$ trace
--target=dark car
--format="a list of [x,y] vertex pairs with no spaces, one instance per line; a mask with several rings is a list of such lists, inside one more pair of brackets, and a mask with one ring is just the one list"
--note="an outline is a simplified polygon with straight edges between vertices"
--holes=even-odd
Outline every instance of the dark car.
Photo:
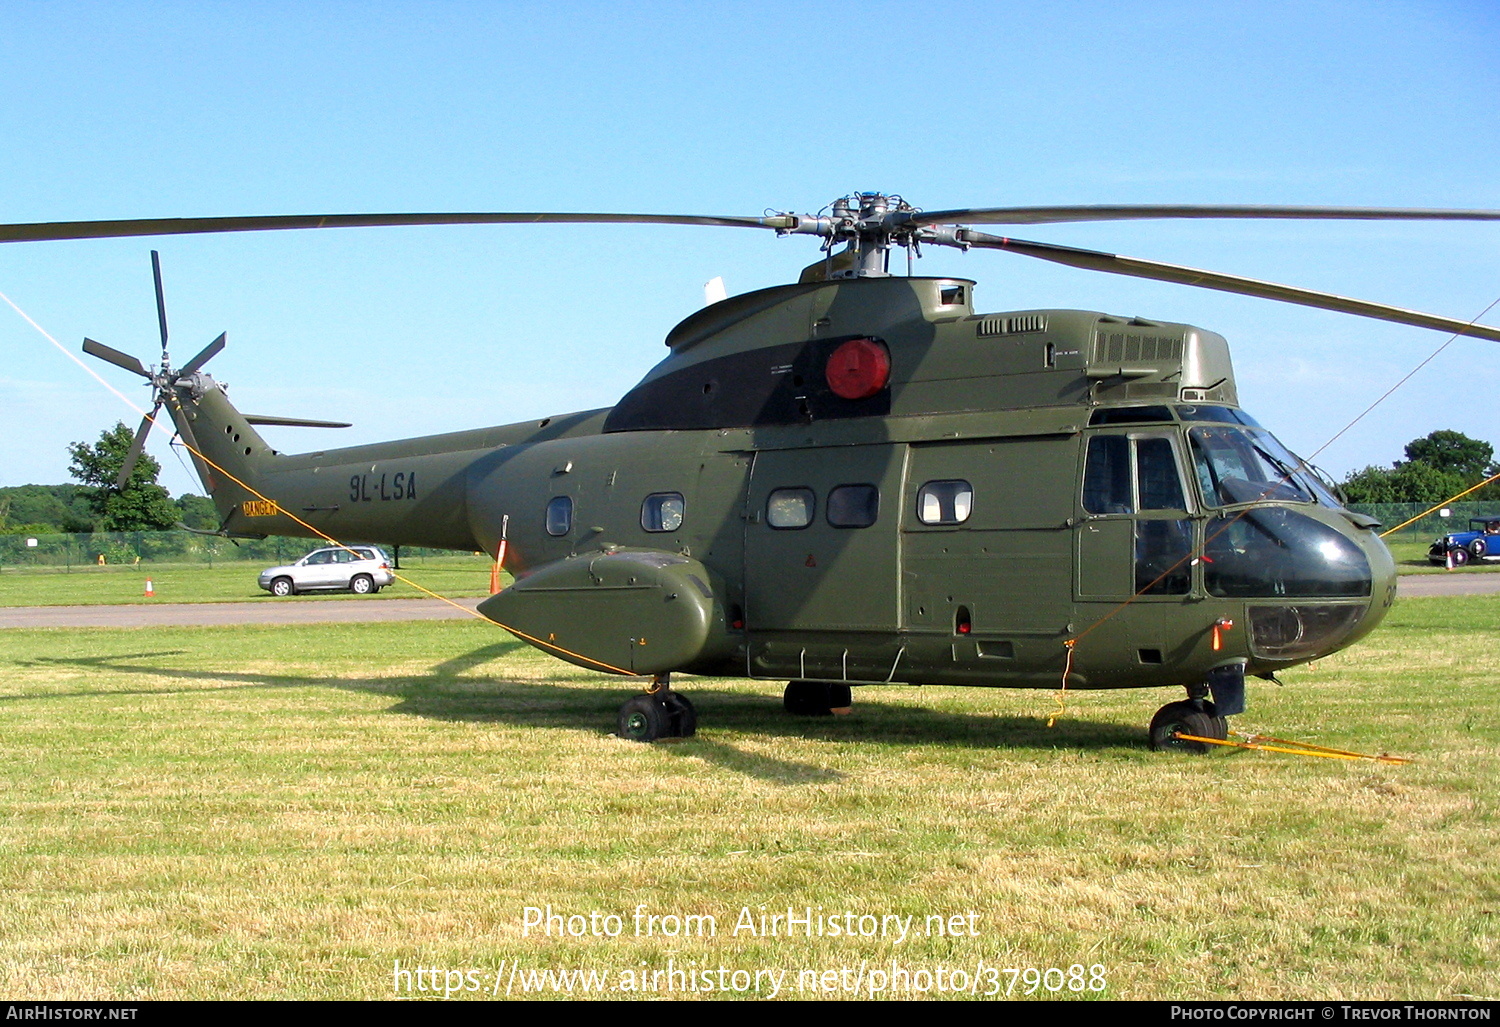
[[1429,549],[1429,561],[1435,564],[1447,565],[1450,561],[1456,567],[1472,561],[1500,558],[1500,515],[1483,518],[1470,518],[1469,530],[1447,534],[1436,539]]

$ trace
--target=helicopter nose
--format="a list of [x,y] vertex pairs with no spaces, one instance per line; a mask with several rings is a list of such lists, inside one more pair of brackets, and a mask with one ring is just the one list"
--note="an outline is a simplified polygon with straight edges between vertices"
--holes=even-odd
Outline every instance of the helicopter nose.
[[1267,506],[1221,516],[1221,525],[1209,525],[1205,582],[1210,595],[1246,598],[1252,655],[1272,666],[1315,659],[1348,646],[1377,627],[1394,599],[1396,583],[1394,559],[1374,531],[1330,510],[1300,512],[1284,506]]

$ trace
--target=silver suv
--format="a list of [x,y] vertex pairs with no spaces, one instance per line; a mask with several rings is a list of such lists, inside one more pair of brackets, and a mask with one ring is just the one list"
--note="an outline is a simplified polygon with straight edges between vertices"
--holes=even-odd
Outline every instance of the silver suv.
[[315,590],[347,590],[360,595],[373,594],[395,581],[389,558],[383,550],[373,546],[355,545],[347,548],[337,547],[316,550],[291,565],[270,568],[260,574],[258,582],[260,587],[279,597]]

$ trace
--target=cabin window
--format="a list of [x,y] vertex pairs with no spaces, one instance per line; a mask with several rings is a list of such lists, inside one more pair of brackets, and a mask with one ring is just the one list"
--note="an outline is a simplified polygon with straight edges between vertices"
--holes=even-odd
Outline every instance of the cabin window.
[[942,525],[958,524],[967,520],[972,512],[973,498],[973,487],[966,481],[960,480],[931,481],[923,485],[917,495],[917,517],[923,524]]
[[767,499],[766,514],[767,523],[773,528],[785,530],[806,528],[812,521],[815,513],[816,500],[812,490],[804,487],[774,489]]
[[549,535],[556,536],[566,535],[571,529],[573,509],[573,503],[571,497],[565,496],[559,496],[551,499],[546,507],[546,529]]
[[676,531],[683,522],[685,510],[685,499],[680,493],[657,493],[650,495],[644,500],[641,511],[641,525],[646,531],[655,533]]
[[840,485],[829,492],[827,503],[826,518],[830,525],[837,528],[865,528],[874,524],[878,518],[879,496],[877,487],[869,484]]

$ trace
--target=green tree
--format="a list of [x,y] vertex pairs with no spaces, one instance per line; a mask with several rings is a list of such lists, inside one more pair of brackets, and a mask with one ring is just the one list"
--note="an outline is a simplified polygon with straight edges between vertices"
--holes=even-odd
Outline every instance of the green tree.
[[[1451,430],[1440,430],[1408,443],[1404,450],[1408,460],[1395,462],[1390,468],[1371,466],[1350,474],[1342,484],[1348,501],[1354,503],[1440,503],[1460,493],[1496,472],[1491,444]],[[1498,482],[1464,498],[1475,500],[1500,498]]]
[[81,442],[69,445],[71,458],[70,473],[83,484],[87,500],[97,516],[99,531],[165,530],[174,526],[181,514],[166,490],[157,483],[160,464],[143,451],[122,489],[115,489],[114,485],[133,441],[133,433],[124,423],[117,423],[116,427],[102,433],[98,442],[93,445]]
[[1421,439],[1414,440],[1404,448],[1408,463],[1421,463],[1441,471],[1452,472],[1468,479],[1471,484],[1494,473],[1492,444],[1450,430],[1438,430]]
[[177,498],[176,503],[181,512],[180,520],[186,527],[204,530],[217,530],[221,523],[221,518],[212,500],[206,497],[190,493],[185,493]]
[[81,488],[73,483],[51,486],[29,485],[0,488],[0,505],[9,505],[9,525],[46,525],[46,533],[87,532],[94,530],[95,513],[79,494]]

